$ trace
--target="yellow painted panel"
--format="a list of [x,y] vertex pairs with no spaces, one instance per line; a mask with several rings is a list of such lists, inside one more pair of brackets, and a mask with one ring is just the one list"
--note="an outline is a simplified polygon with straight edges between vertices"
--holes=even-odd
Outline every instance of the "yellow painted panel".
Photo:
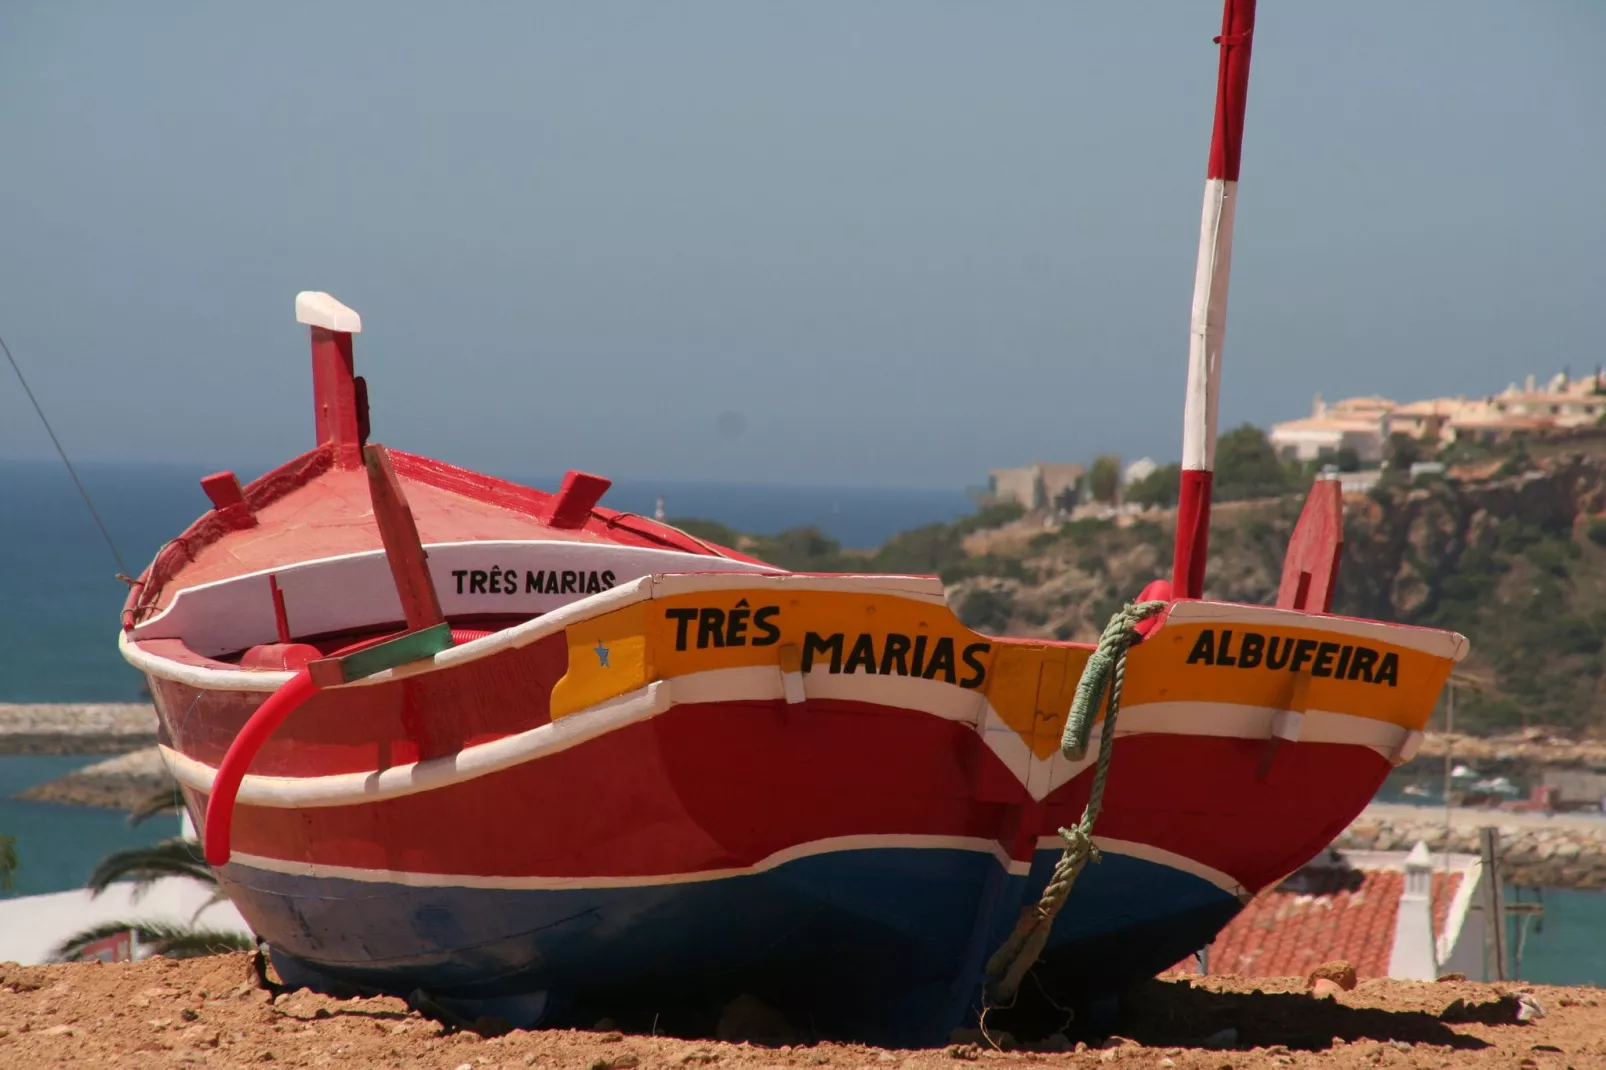
[[[1091,654],[1090,650],[1071,647],[1057,647],[1046,650],[1036,698],[1035,728],[1030,743],[1033,754],[1040,759],[1047,759],[1058,751],[1071,704],[1079,681]],[[1103,716],[1102,707],[1097,713],[1098,718]]]
[[995,660],[993,677],[987,688],[988,699],[1001,720],[1031,746],[1036,730],[1036,706],[1045,650],[1042,645],[1001,644]]
[[[1406,647],[1322,629],[1321,618],[1306,618],[1307,625],[1269,628],[1258,622],[1235,626],[1231,621],[1165,626],[1130,653],[1122,706],[1181,701],[1233,703],[1287,709],[1296,701],[1310,709],[1351,714],[1419,730],[1427,722],[1453,664],[1451,660]],[[1309,677],[1308,692],[1296,696],[1295,686],[1300,676]]]
[[650,662],[646,615],[650,602],[635,604],[568,628],[568,671],[552,689],[549,714],[555,720],[643,687],[654,678]]

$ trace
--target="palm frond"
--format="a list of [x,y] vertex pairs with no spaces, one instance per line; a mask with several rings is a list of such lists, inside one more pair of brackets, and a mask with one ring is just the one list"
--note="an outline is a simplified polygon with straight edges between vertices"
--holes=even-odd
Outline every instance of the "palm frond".
[[181,837],[175,837],[150,845],[130,848],[112,853],[98,863],[85,884],[96,897],[117,881],[131,879],[135,882],[134,894],[136,898],[158,879],[176,876],[188,877],[206,884],[217,884],[217,878],[205,862],[198,841]]
[[177,813],[183,810],[184,803],[183,796],[175,783],[151,793],[132,808],[128,819],[129,824],[136,826],[150,818],[162,814]]
[[0,835],[0,891],[10,891],[13,886],[13,875],[19,864],[19,859],[15,847],[15,838],[8,835]]
[[57,961],[72,961],[80,958],[89,945],[127,931],[133,931],[141,943],[156,953],[171,958],[185,958],[236,951],[256,950],[256,942],[250,934],[156,921],[129,921],[115,920],[81,930],[65,939],[52,950],[52,958]]

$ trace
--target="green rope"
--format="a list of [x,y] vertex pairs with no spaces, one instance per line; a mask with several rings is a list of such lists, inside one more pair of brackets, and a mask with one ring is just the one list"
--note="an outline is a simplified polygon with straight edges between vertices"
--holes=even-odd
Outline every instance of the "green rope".
[[1013,933],[987,963],[988,1001],[991,1005],[1008,1004],[1040,955],[1055,919],[1086,863],[1100,859],[1091,834],[1101,808],[1112,752],[1129,647],[1138,640],[1137,625],[1167,607],[1165,600],[1126,605],[1112,617],[1082,673],[1062,735],[1061,754],[1072,762],[1085,759],[1093,720],[1101,705],[1107,710],[1089,800],[1078,825],[1058,830],[1066,845],[1038,904],[1025,910]]

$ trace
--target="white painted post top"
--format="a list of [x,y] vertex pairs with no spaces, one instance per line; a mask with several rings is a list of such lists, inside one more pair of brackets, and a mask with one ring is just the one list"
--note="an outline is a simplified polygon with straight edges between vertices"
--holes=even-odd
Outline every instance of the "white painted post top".
[[1406,858],[1405,865],[1412,869],[1432,869],[1433,859],[1424,841],[1418,840]]
[[343,304],[327,293],[319,291],[302,291],[296,295],[295,308],[298,323],[334,331],[355,334],[361,332],[361,319],[357,312]]

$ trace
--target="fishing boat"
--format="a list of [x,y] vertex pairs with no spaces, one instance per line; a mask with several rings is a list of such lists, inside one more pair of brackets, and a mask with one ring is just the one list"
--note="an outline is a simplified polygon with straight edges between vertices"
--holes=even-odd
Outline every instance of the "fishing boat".
[[1090,1005],[1206,946],[1248,899],[1314,858],[1365,807],[1392,767],[1410,758],[1465,639],[1452,633],[1331,615],[1343,526],[1338,483],[1318,479],[1293,535],[1275,605],[1228,604],[1203,597],[1226,283],[1254,4],[1228,0],[1194,312],[1174,574],[1136,593],[1099,645],[984,635],[960,623],[934,576],[797,574],[602,503],[608,480],[573,470],[549,493],[371,442],[365,381],[354,373],[358,313],[321,291],[296,296],[296,318],[311,334],[316,446],[246,485],[228,471],[201,480],[213,508],[162,549],[132,587],[121,617],[120,650],[148,679],[160,719],[161,747],[223,886],[290,985],[426,996],[453,1013],[528,1025],[595,1008],[667,1008],[754,995],[822,1035],[897,1043],[938,1043],[1032,977],[1067,1006]]

